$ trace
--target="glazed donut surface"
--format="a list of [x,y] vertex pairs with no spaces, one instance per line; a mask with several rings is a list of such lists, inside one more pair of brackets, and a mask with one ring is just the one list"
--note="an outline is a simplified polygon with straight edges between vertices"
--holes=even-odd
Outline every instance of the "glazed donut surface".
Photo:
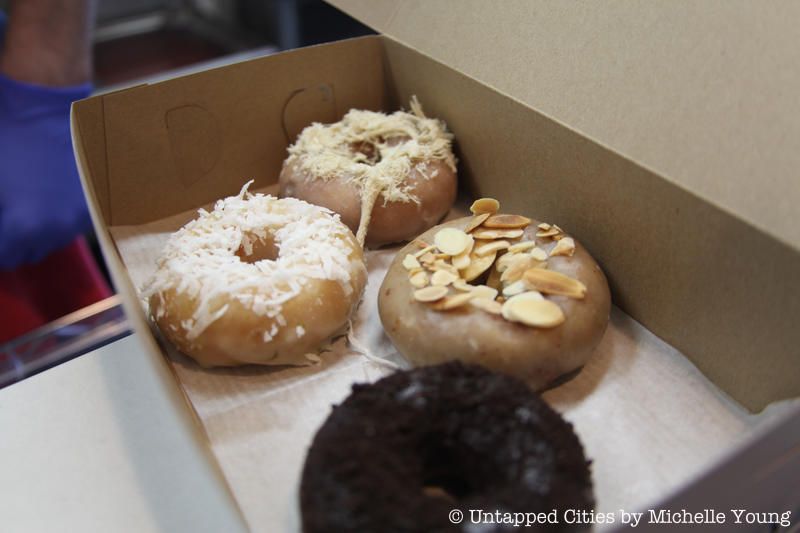
[[358,241],[371,247],[407,240],[435,224],[448,212],[456,196],[456,161],[452,151],[452,136],[441,121],[425,117],[418,102],[412,99],[412,113],[399,111],[389,115],[372,111],[350,110],[340,122],[328,125],[316,123],[304,129],[289,152],[280,175],[280,195],[299,198],[328,208],[342,216],[342,221],[355,231]]
[[301,365],[310,363],[305,354],[316,352],[323,342],[344,328],[351,313],[358,304],[366,282],[366,270],[361,249],[349,229],[327,210],[296,199],[278,199],[268,195],[246,193],[248,183],[239,195],[218,201],[212,212],[200,211],[200,216],[171,236],[158,262],[157,269],[143,293],[149,302],[151,316],[166,338],[203,366],[229,366],[246,364]]
[[[403,356],[414,365],[429,365],[454,360],[483,365],[495,370],[520,377],[536,388],[546,387],[559,377],[583,366],[602,337],[609,319],[610,295],[604,274],[585,248],[557,227],[513,215],[489,215],[482,214],[448,222],[431,229],[401,250],[392,263],[379,291],[379,313],[386,333]],[[447,233],[469,237],[469,249],[459,256],[449,256],[436,247],[436,242],[447,248],[449,242],[441,236]],[[514,228],[490,228],[480,225],[467,232],[481,217],[491,224],[491,216],[500,217],[497,224],[526,225]],[[451,265],[463,260],[471,265],[465,269],[454,269]]]

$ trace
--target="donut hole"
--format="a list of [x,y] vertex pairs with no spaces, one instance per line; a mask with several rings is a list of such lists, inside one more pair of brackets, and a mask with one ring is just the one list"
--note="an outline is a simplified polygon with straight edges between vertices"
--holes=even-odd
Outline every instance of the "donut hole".
[[440,486],[436,485],[432,485],[430,486],[424,486],[422,491],[425,496],[429,498],[442,499],[452,503],[457,503],[458,500],[451,494],[447,490]]
[[253,264],[260,261],[266,260],[275,261],[279,256],[280,252],[280,248],[270,236],[262,238],[252,238],[248,239],[251,249],[248,254],[244,243],[236,250],[235,255],[239,257],[242,262]]
[[364,140],[365,141],[357,141],[350,144],[350,150],[356,158],[360,162],[373,166],[379,163],[382,158],[380,150],[376,144],[372,142]]
[[441,446],[430,446],[423,460],[423,484],[422,491],[425,496],[432,498],[442,499],[455,503],[466,497],[473,492],[472,484],[463,474],[468,471],[469,465],[461,464],[453,450],[448,450]]

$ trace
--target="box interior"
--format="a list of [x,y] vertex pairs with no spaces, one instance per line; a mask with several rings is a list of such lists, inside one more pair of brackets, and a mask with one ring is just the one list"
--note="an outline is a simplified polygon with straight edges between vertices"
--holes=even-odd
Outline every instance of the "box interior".
[[800,312],[800,284],[792,282],[800,271],[800,255],[797,251],[595,142],[488,87],[386,37],[368,37],[276,55],[161,83],[104,95],[77,103],[74,116],[81,149],[104,226],[146,223],[237,192],[243,177],[254,179],[256,188],[275,183],[288,144],[308,122],[338,120],[349,108],[395,109],[415,93],[431,115],[443,118],[456,134],[461,186],[475,196],[495,196],[511,211],[557,221],[582,240],[604,267],[617,305],[689,357],[709,378],[748,409],[758,411],[771,402],[800,395],[800,373],[796,373],[800,329],[792,326]]
[[[644,460],[640,470],[613,471],[627,460],[618,454],[599,474],[606,496],[644,476],[642,493],[654,499],[661,490],[673,490],[760,423],[705,380],[709,378],[741,405],[755,410],[798,393],[795,340],[800,340],[789,325],[798,303],[792,288],[778,281],[798,265],[797,253],[699,198],[511,98],[386,37],[368,37],[279,54],[152,85],[146,85],[81,101],[73,106],[73,134],[79,166],[98,235],[132,323],[153,355],[168,355],[151,334],[136,289],[142,278],[129,271],[130,258],[156,253],[158,244],[197,208],[237,192],[247,179],[255,179],[254,190],[274,185],[288,145],[307,123],[336,120],[350,109],[395,110],[417,94],[428,114],[444,119],[457,138],[460,186],[467,195],[498,197],[505,210],[554,221],[581,240],[605,268],[617,307],[603,349],[606,357],[571,387],[550,391],[548,399],[582,420],[578,428],[585,440],[609,443],[599,428],[614,426],[615,409],[633,409],[626,422],[652,420],[653,427],[640,428],[636,449],[648,450],[648,439],[657,438],[681,452],[671,458],[685,466],[677,473],[670,461],[654,469]],[[295,446],[292,430],[310,436],[328,411],[310,402],[342,399],[353,380],[376,378],[382,372],[338,358],[318,369],[206,372],[171,354],[172,369],[205,430],[218,461],[250,524],[293,526],[285,516],[262,517],[263,479],[254,479],[248,456],[263,455],[257,439],[272,435],[280,446]],[[674,406],[704,405],[705,413],[672,414],[685,424],[675,435],[667,420],[625,402],[646,397],[657,380],[667,402],[673,393],[682,397]],[[262,404],[266,418],[242,414],[242,399],[261,398],[264,386],[289,389],[282,401],[296,406],[298,416],[290,421],[271,403]],[[599,420],[590,402],[608,368],[617,368],[620,381],[605,385],[605,407],[597,410],[610,418]],[[292,386],[318,378],[322,386],[307,395]],[[152,235],[138,252],[125,238]],[[286,466],[297,476],[297,453],[278,462]],[[643,371],[644,381],[631,384],[629,370]]]

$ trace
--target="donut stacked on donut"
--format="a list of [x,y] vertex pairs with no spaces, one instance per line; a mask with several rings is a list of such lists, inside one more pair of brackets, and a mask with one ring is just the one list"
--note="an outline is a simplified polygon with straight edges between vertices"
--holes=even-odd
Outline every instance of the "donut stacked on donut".
[[385,331],[401,353],[414,365],[434,364],[455,359],[484,365],[493,369],[521,377],[534,387],[545,387],[560,376],[580,368],[588,359],[604,333],[610,313],[610,293],[604,274],[586,250],[557,226],[538,222],[519,215],[498,214],[499,204],[494,199],[480,199],[471,206],[474,216],[451,221],[431,229],[401,250],[390,267],[379,292],[379,312]]
[[[354,385],[352,394],[333,411],[317,433],[306,458],[300,490],[303,532],[374,532],[515,531],[521,529],[510,524],[471,524],[469,509],[480,509],[489,513],[557,513],[560,518],[566,510],[590,512],[594,505],[589,465],[572,427],[522,382],[477,366],[467,366],[457,362],[396,373],[371,385]],[[581,531],[592,526],[559,522],[541,527],[549,531]],[[453,508],[463,511],[464,523],[451,521]]]
[[212,212],[200,210],[200,216],[171,236],[158,261],[157,269],[143,294],[149,301],[150,313],[161,332],[183,352],[204,366],[227,366],[247,364],[294,365],[309,364],[306,354],[315,352],[323,342],[343,329],[361,297],[366,281],[366,270],[362,251],[351,231],[326,209],[295,199],[278,199],[268,195],[247,193],[248,182],[238,196],[218,200]]
[[456,193],[456,161],[452,151],[452,136],[442,121],[426,117],[417,100],[412,98],[411,113],[400,111],[388,115],[374,111],[350,110],[340,122],[328,125],[316,123],[304,129],[289,152],[280,175],[280,194],[297,198],[326,207],[341,215],[342,219],[356,234],[359,243],[374,247],[393,242],[406,241],[437,223],[452,206]]

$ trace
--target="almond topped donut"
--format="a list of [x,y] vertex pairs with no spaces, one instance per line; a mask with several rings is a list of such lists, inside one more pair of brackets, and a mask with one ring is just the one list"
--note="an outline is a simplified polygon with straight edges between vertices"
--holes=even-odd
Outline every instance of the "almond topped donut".
[[388,115],[374,111],[350,110],[340,122],[328,125],[315,123],[305,128],[291,147],[280,175],[280,195],[293,197],[326,207],[341,215],[343,222],[355,232],[359,243],[374,247],[389,243],[406,241],[437,223],[452,206],[456,193],[456,160],[452,152],[452,136],[442,121],[425,116],[418,101],[413,97],[411,103],[411,113],[400,111]]
[[454,360],[478,364],[525,379],[532,387],[543,388],[558,378],[583,366],[602,337],[608,322],[610,309],[610,292],[603,272],[586,250],[557,226],[510,214],[498,214],[499,203],[492,199],[480,199],[472,205],[473,216],[450,221],[430,229],[400,251],[390,267],[379,292],[379,313],[386,333],[403,356],[415,365],[429,365]]
[[326,209],[295,199],[278,199],[268,195],[247,193],[248,182],[237,196],[219,200],[211,213],[200,209],[199,216],[171,236],[158,261],[157,269],[144,291],[153,319],[166,338],[203,366],[228,366],[248,364],[301,365],[309,363],[306,354],[317,351],[322,343],[345,327],[352,312],[359,302],[366,282],[366,270],[362,251],[351,231]]

